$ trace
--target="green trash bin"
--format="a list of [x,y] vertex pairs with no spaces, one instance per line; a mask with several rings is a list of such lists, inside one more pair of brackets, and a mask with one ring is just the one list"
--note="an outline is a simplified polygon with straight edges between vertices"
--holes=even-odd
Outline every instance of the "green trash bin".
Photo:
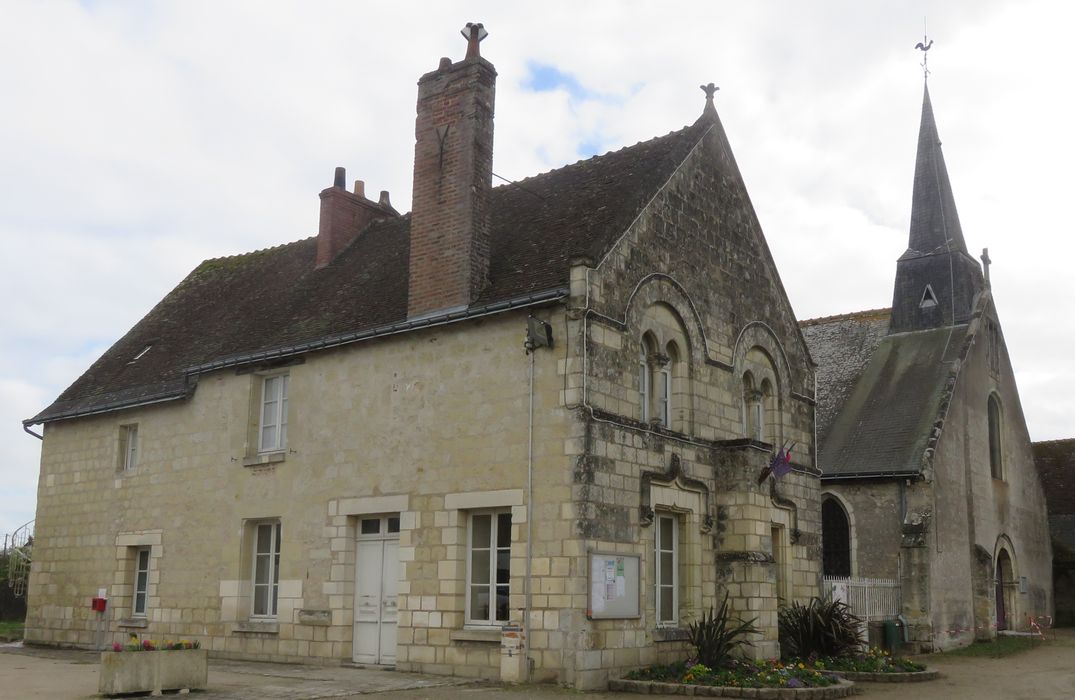
[[900,634],[899,623],[894,620],[886,620],[884,623],[884,645],[887,650],[894,653],[897,651],[901,641]]

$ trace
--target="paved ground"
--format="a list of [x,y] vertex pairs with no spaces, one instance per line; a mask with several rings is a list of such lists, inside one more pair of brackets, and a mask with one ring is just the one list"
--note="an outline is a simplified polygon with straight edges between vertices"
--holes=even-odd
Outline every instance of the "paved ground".
[[[210,660],[209,690],[188,695],[192,700],[339,700],[377,693],[379,700],[414,700],[456,698],[463,700],[568,700],[581,694],[550,686],[505,687],[461,681],[457,679],[375,670],[235,662]],[[933,700],[1070,700],[1075,697],[1075,629],[1059,630],[1056,636],[1035,649],[1003,659],[949,657],[941,654],[925,657],[925,662],[943,673],[942,679],[913,685],[864,683],[858,684],[865,698]],[[85,700],[96,697],[97,677],[97,654],[90,652],[30,648],[0,644],[0,700]],[[629,696],[601,693],[585,695],[586,700],[623,700]]]

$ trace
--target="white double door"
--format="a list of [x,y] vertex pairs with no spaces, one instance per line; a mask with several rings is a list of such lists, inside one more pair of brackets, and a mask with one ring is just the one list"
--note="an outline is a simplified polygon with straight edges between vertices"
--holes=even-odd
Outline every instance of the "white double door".
[[355,590],[353,643],[353,659],[355,663],[390,665],[395,664],[397,636],[397,609],[399,521],[396,516],[364,517],[359,520],[356,551]]

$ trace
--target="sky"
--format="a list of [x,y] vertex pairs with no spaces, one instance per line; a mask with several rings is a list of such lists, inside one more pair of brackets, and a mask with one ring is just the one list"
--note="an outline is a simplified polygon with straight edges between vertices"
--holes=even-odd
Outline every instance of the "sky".
[[717,107],[795,312],[802,319],[890,306],[896,259],[906,247],[923,75],[915,45],[929,31],[930,90],[964,235],[973,256],[989,247],[993,290],[1033,440],[1075,437],[1075,374],[1070,271],[1075,242],[1068,209],[1075,189],[1075,130],[1071,130],[1074,4],[1065,0],[992,2],[986,0],[611,2],[302,2],[0,1],[0,407],[0,535],[33,518],[41,442],[22,431],[21,421],[43,409],[203,259],[246,252],[315,235],[321,189],[332,184],[334,166],[346,166],[349,180],[364,179],[368,194],[387,189],[397,210],[409,211],[416,81],[445,55],[459,61],[466,49],[459,31],[467,21],[482,21],[489,32],[481,51],[497,68],[494,173],[516,180],[678,129],[696,120],[705,103],[699,84],[717,83]]

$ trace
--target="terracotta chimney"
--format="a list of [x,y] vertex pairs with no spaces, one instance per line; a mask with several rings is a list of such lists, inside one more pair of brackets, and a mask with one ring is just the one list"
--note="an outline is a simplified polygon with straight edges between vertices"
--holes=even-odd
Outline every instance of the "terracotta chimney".
[[413,182],[408,317],[414,317],[470,305],[487,280],[490,227],[489,197],[492,186],[493,115],[496,72],[493,66],[479,55],[479,43],[487,34],[481,24],[468,24],[462,33],[468,41],[467,57],[454,64],[442,58],[439,68],[421,77],[417,105],[415,158]]
[[364,184],[359,180],[355,180],[356,193],[351,193],[346,190],[346,175],[344,167],[337,167],[334,176],[334,184],[320,193],[321,204],[315,268],[319,269],[329,264],[360,233],[374,220],[399,214],[395,210],[366,199],[364,195]]

